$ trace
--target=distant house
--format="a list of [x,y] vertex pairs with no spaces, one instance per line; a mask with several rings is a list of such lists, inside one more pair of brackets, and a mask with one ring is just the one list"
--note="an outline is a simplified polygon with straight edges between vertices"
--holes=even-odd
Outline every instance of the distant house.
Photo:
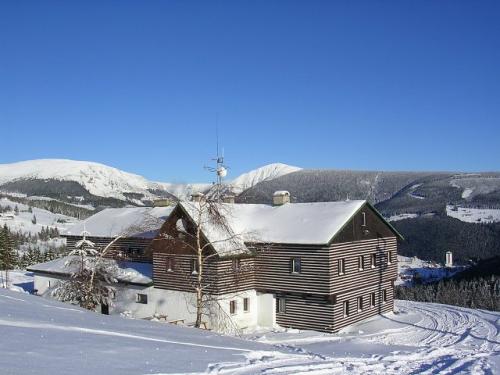
[[[211,278],[210,291],[217,299],[219,308],[207,317],[207,326],[217,329],[217,321],[221,315],[228,317],[238,329],[278,325],[285,327],[333,332],[358,321],[393,310],[394,282],[397,276],[397,241],[403,237],[367,202],[362,200],[312,203],[290,203],[288,191],[275,194],[274,205],[218,203],[227,217],[227,223],[233,233],[240,233],[237,243],[228,244],[221,240],[221,232],[205,224],[202,235],[212,255],[205,268]],[[196,230],[195,202],[178,202],[155,235],[144,248],[144,255],[134,260],[152,264],[152,285],[128,293],[137,293],[127,307],[122,303],[111,312],[132,311],[137,304],[149,305],[137,317],[158,314],[165,315],[167,320],[189,323],[194,320],[194,310],[192,304],[194,293],[189,281],[197,273],[193,269],[194,254],[172,241],[166,242],[162,238],[183,236],[179,229],[179,223],[190,230]],[[123,227],[120,216],[105,214],[107,227]],[[130,246],[125,244],[112,256],[119,260],[119,252]],[[70,245],[79,237],[71,234],[67,238]],[[88,231],[92,231],[90,218],[85,226]],[[32,268],[37,276],[41,269]]]

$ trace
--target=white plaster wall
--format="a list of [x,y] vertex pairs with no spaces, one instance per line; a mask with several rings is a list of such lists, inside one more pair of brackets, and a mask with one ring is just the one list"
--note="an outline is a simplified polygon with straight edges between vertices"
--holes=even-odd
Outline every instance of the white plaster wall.
[[257,324],[262,327],[272,327],[276,325],[276,300],[274,295],[267,293],[257,293],[257,301],[259,309]]

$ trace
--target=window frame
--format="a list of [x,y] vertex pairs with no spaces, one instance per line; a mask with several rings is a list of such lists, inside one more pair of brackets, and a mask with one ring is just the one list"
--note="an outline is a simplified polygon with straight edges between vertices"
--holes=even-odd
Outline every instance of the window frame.
[[232,259],[232,269],[234,272],[238,272],[241,271],[241,259],[239,258],[236,258]]
[[343,300],[343,317],[345,318],[350,316],[350,309],[349,300],[345,300],[344,302]]
[[374,308],[376,305],[376,294],[377,293],[373,292],[371,293],[370,294],[370,308]]
[[358,312],[362,312],[364,309],[364,305],[363,296],[358,296],[357,299],[357,310]]
[[196,258],[191,258],[190,261],[190,274],[193,275],[197,275],[199,274],[199,270],[198,263]]
[[285,314],[286,312],[286,298],[284,297],[277,297],[276,300],[276,314]]
[[143,304],[148,304],[148,295],[143,293],[137,293],[136,296],[136,303]]
[[363,211],[361,213],[361,219],[362,221],[361,225],[362,227],[366,227],[367,226],[366,213],[367,212]]
[[175,260],[173,256],[168,256],[166,259],[166,272],[170,273],[174,272],[175,266]]
[[370,267],[373,268],[371,269],[376,268],[377,261],[376,263],[377,258],[377,254],[376,253],[372,253],[371,255],[370,253]]
[[364,255],[359,255],[358,258],[358,269],[359,271],[363,271],[365,268],[365,266]]
[[388,296],[387,289],[383,289],[382,292],[382,302],[383,304],[387,303],[388,299]]
[[[292,257],[290,263],[290,273],[295,274],[300,274],[302,269],[301,266],[301,258],[299,257]],[[298,271],[297,269],[298,267]]]
[[250,312],[250,298],[248,297],[244,297],[243,300],[243,311],[247,313]]
[[342,258],[338,259],[338,274],[339,276],[347,274],[346,273],[346,263],[345,258]]
[[392,264],[392,251],[387,251],[387,264],[390,265]]
[[229,303],[229,311],[230,315],[236,315],[237,313],[237,301],[235,300],[230,300]]

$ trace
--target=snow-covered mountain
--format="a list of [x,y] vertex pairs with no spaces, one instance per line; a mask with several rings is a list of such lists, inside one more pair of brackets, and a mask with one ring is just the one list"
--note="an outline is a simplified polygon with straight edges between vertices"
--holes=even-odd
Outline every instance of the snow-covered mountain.
[[281,163],[274,163],[264,166],[243,174],[231,181],[230,184],[234,193],[238,194],[245,190],[250,188],[256,185],[261,182],[271,180],[285,175],[294,172],[301,170],[303,168],[296,167]]
[[[104,205],[112,204],[109,199],[140,205],[157,198],[176,197],[180,199],[186,199],[193,191],[204,191],[210,187],[209,183],[180,184],[150,181],[139,175],[130,173],[108,166],[99,163],[61,159],[42,159],[6,164],[0,164],[0,191],[19,193],[29,196],[37,196],[48,197],[70,203],[86,203]],[[270,180],[301,169],[284,164],[276,163],[262,167],[239,176],[231,182],[231,189],[238,194],[260,182]],[[105,203],[99,198],[108,198]]]

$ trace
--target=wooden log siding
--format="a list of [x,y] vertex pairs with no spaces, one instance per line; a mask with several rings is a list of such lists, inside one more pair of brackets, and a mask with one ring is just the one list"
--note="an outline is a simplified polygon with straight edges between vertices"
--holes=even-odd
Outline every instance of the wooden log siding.
[[[346,292],[341,294],[337,297],[336,302],[333,306],[333,326],[326,331],[336,332],[347,326],[378,314],[386,313],[392,311],[394,306],[393,291],[393,281],[385,281],[381,284],[371,285]],[[346,317],[344,315],[344,300],[349,302],[350,315]],[[357,300],[358,296],[363,298],[363,310],[358,312]],[[370,297],[371,293],[375,293],[375,307],[370,307]],[[383,302],[383,291],[387,290],[387,301]]]
[[324,331],[329,332],[333,330],[334,322],[334,305],[325,300],[324,296],[313,296],[297,294],[285,294],[283,295],[277,294],[276,298],[285,298],[285,313],[276,313],[276,321],[280,326],[301,329]]
[[[333,294],[337,295],[354,289],[358,289],[367,285],[377,284],[397,279],[397,241],[395,236],[389,238],[383,238],[339,244],[333,244],[330,249],[330,263],[329,270],[331,276],[329,282],[329,294]],[[345,273],[340,276],[338,266],[340,258],[345,260]],[[358,267],[358,256],[364,256],[364,269],[360,271]],[[376,264],[374,268],[371,267],[370,259],[372,254],[376,254]],[[389,250],[392,254],[392,263],[388,265],[386,255]]]
[[[329,247],[282,245],[273,245],[261,252],[259,252],[256,258],[256,282],[255,284],[257,289],[279,292],[318,294],[328,295],[330,291],[329,287],[330,283],[329,266]],[[291,273],[291,258],[300,258],[301,262],[301,273]]]
[[[152,255],[150,247],[152,239],[129,237],[118,239],[111,247],[105,256],[106,258],[130,261],[148,263],[152,263]],[[91,236],[86,238],[93,242],[97,248],[104,249],[108,244],[114,240],[114,238],[108,237],[93,237]],[[75,249],[75,244],[82,239],[82,236],[71,236],[62,236],[66,238],[67,251],[71,251]],[[132,249],[136,249],[143,254],[135,254],[130,251]]]
[[[207,293],[218,295],[249,290],[255,288],[254,265],[254,258],[249,258],[241,259],[241,268],[237,271],[233,270],[233,264],[232,259],[222,259],[214,259],[204,264],[204,284],[209,286],[207,289]],[[194,292],[193,282],[197,276],[191,274],[191,262],[196,256],[183,254],[172,254],[155,252],[153,260],[153,277],[155,288],[190,292]],[[167,272],[168,262],[169,258],[173,260],[174,266],[171,272]]]

